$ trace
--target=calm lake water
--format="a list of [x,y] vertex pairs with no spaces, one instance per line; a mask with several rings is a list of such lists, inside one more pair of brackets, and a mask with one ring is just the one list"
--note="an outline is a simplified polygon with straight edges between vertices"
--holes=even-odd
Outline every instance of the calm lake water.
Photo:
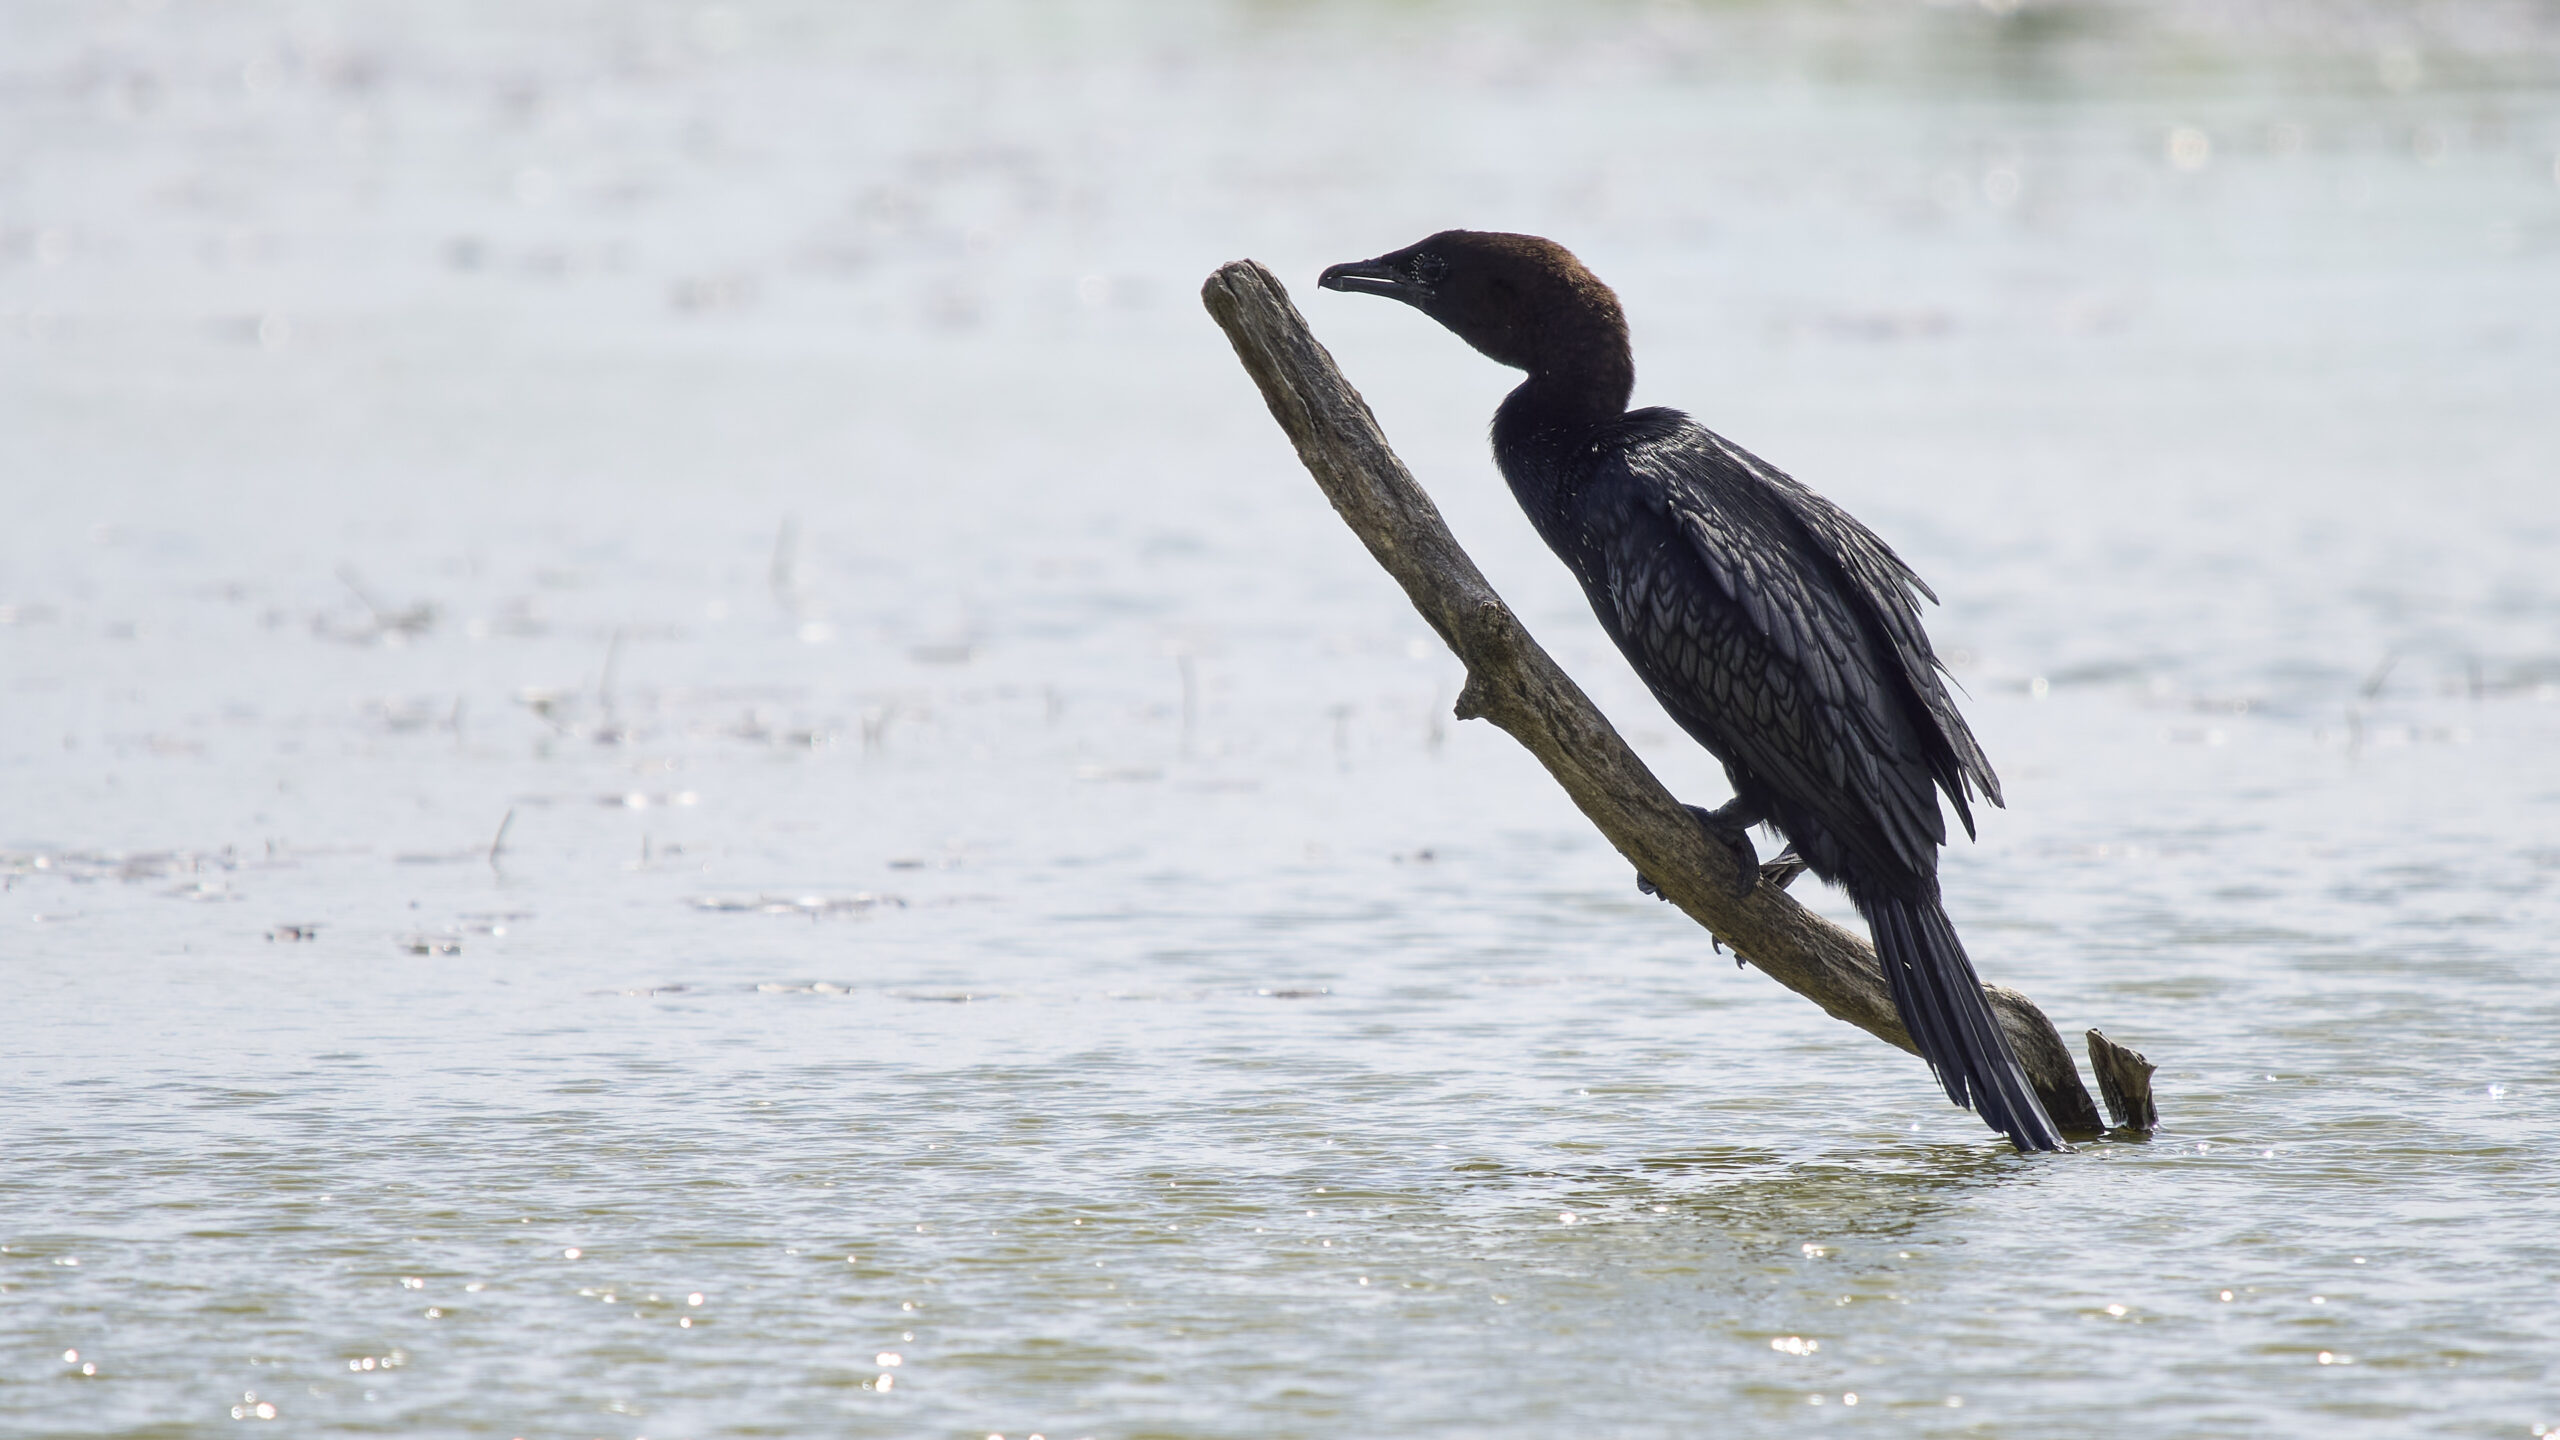
[[[12,6],[0,76],[0,1052],[0,1432],[17,1435],[1257,1437],[1667,1435],[2534,1436],[2560,1413],[2560,35],[2547,8],[1903,6],[967,5],[222,5],[45,0]],[[1708,950],[1501,734],[1447,717],[1460,674],[1309,484],[1194,296],[1218,262],[1275,265],[1497,585],[1687,799],[1721,799],[1720,775],[1650,704],[1493,476],[1482,433],[1509,377],[1409,310],[1313,290],[1315,272],[1454,224],[1554,234],[1625,297],[1648,403],[1681,404],[1867,518],[1939,588],[1934,624],[2012,801],[1948,857],[1949,905],[1985,972],[2158,1061],[2163,1133],[2030,1160],[1938,1098],[1921,1067]]]

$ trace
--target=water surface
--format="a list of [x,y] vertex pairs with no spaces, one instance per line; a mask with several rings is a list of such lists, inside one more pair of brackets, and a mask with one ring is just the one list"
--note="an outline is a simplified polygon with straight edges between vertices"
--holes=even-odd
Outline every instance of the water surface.
[[[2560,922],[2560,46],[2536,13],[1888,8],[959,7],[928,21],[806,5],[336,10],[87,4],[20,6],[0,93],[0,796],[8,1084],[0,1090],[0,1430],[11,1434],[790,1435],[2530,1435],[2560,1424],[2554,925]],[[1939,588],[1934,627],[2011,797],[1947,863],[1950,906],[1986,972],[2159,1061],[2164,1133],[2031,1161],[1937,1099],[1919,1067],[1707,949],[1501,734],[1448,718],[1459,672],[1308,484],[1192,294],[1219,261],[1274,264],[1498,585],[1684,796],[1720,799],[1717,771],[1654,710],[1491,474],[1482,432],[1507,377],[1407,310],[1312,291],[1315,271],[1455,223],[1556,234],[1619,288],[1635,321],[1643,403],[1681,404],[1866,517]]]

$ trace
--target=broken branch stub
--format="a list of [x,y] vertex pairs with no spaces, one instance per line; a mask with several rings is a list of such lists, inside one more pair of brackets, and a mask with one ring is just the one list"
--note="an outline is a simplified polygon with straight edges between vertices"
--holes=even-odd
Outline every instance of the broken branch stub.
[[2147,1135],[2158,1128],[2158,1117],[2150,1082],[2156,1067],[2141,1054],[2117,1043],[2093,1027],[2085,1033],[2088,1052],[2111,1118],[2117,1127]]
[[[1609,842],[1672,903],[1763,972],[1842,1020],[1915,1055],[1872,949],[1863,940],[1803,908],[1774,883],[1735,893],[1731,865],[1578,686],[1528,634],[1453,536],[1432,502],[1391,449],[1370,410],[1314,337],[1277,278],[1255,261],[1236,261],[1219,268],[1203,286],[1203,299],[1307,469],[1347,524],[1467,668],[1456,715],[1486,719],[1529,749]],[[2064,1042],[2040,1009],[2014,989],[1984,987],[2043,1104],[2065,1134],[2086,1139],[2105,1128]]]

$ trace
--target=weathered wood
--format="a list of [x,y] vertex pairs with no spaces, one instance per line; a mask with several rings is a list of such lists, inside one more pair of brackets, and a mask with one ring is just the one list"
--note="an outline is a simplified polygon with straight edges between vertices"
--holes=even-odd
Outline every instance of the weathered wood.
[[[1669,900],[1751,964],[1832,1015],[1908,1052],[1917,1053],[1896,1012],[1880,967],[1868,943],[1805,909],[1786,894],[1783,881],[1736,894],[1730,860],[1650,772],[1586,695],[1522,627],[1451,533],[1432,502],[1389,446],[1374,416],[1313,335],[1274,275],[1254,261],[1222,266],[1204,285],[1203,299],[1309,471],[1343,519],[1467,668],[1455,714],[1489,720],[1534,754],[1606,839]],[[2038,1007],[2013,989],[1984,987],[2047,1111],[2066,1135],[2085,1139],[2105,1129],[2060,1035]]]
[[2141,1054],[2111,1040],[2094,1027],[2086,1032],[2088,1053],[2110,1116],[2117,1127],[2146,1135],[2156,1130],[2159,1122],[2150,1082],[2156,1067]]

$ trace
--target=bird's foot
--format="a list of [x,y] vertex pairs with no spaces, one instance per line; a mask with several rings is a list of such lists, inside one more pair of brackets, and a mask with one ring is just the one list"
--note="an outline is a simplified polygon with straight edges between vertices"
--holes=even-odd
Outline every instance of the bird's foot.
[[[1761,817],[1745,809],[1738,799],[1715,811],[1696,806],[1685,806],[1699,821],[1711,841],[1734,858],[1733,881],[1736,895],[1748,895],[1762,877],[1763,872],[1755,850],[1747,836],[1747,826],[1759,822]],[[1648,877],[1640,873],[1636,877],[1640,894],[1660,896],[1659,887]]]
[[1760,880],[1760,860],[1747,834],[1748,821],[1739,820],[1737,815],[1741,802],[1736,801],[1714,812],[1695,806],[1688,807],[1706,829],[1710,839],[1733,857],[1736,895],[1748,895]]
[[1777,857],[1760,866],[1758,873],[1761,882],[1783,890],[1810,867],[1792,847],[1788,847]]

